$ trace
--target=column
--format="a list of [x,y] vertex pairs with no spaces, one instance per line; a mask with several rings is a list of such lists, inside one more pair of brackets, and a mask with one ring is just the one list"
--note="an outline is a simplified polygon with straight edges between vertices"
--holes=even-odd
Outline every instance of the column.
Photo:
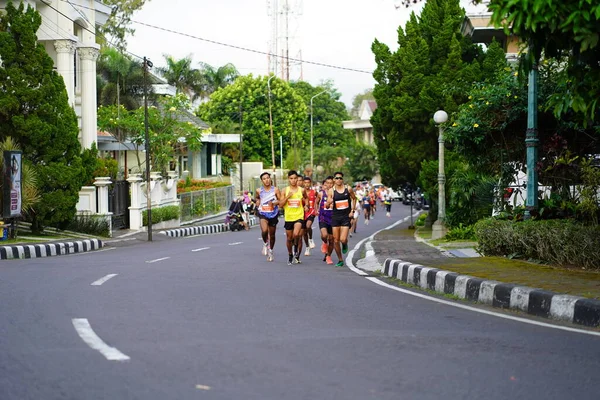
[[80,47],[78,50],[81,68],[81,98],[82,144],[82,148],[91,148],[92,143],[97,141],[97,120],[96,63],[99,53],[98,49],[93,47]]
[[57,53],[57,63],[56,61],[57,72],[63,77],[69,100],[69,105],[74,106],[75,101],[74,86],[74,64],[75,42],[71,40],[54,40],[54,46]]
[[100,214],[105,215],[109,213],[109,204],[108,206],[109,198],[108,187],[111,183],[110,177],[96,177],[94,183],[97,188],[98,192],[98,202],[97,206],[98,208],[97,213]]
[[141,205],[142,199],[141,183],[142,181],[140,174],[130,174],[127,180],[129,182],[131,191],[131,206],[129,207],[130,213],[130,229],[134,230],[138,230],[142,229],[142,209],[145,208]]

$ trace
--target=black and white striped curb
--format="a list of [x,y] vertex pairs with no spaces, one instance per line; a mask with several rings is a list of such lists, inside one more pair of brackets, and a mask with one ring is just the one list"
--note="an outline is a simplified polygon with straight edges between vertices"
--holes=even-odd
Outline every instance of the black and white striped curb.
[[[166,230],[159,232],[170,237],[181,237],[199,235],[206,235],[220,233],[224,232],[229,231],[229,224],[224,223],[214,224],[181,228]],[[253,217],[250,217],[250,226],[253,226],[257,224],[257,218]]]
[[26,245],[0,246],[0,259],[14,259],[37,258],[86,252],[99,249],[103,247],[102,241],[98,239],[86,239],[72,242],[66,242],[46,243]]
[[483,279],[428,267],[395,259],[386,259],[382,272],[386,275],[419,287],[440,293],[454,295],[462,299],[474,301],[500,308],[519,310],[536,316],[560,320],[582,325],[595,327],[600,325],[600,301],[571,295],[558,294],[548,291]]

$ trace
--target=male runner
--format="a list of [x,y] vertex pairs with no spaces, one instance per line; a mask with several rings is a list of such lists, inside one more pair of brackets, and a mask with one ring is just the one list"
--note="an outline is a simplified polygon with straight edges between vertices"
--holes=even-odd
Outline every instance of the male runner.
[[322,240],[321,251],[324,255],[324,261],[328,264],[333,264],[331,257],[333,250],[333,233],[331,225],[331,220],[333,209],[325,207],[328,197],[327,192],[333,185],[333,176],[328,176],[323,182],[322,190],[320,190],[317,196],[318,211],[317,211],[319,219],[319,226]]
[[257,189],[255,196],[257,209],[260,222],[261,234],[263,242],[262,255],[267,257],[267,261],[272,262],[274,259],[273,252],[276,236],[276,228],[278,223],[279,203],[279,199],[281,196],[279,189],[272,185],[271,175],[267,172],[263,172],[260,176],[263,186]]
[[303,180],[304,190],[306,193],[308,201],[308,209],[305,213],[304,218],[305,223],[303,236],[306,247],[304,255],[309,257],[310,253],[310,249],[314,248],[315,246],[313,239],[313,231],[312,227],[316,214],[315,206],[316,202],[317,193],[312,187],[312,181],[309,176],[305,176]]
[[354,212],[356,198],[352,188],[348,187],[344,184],[342,171],[334,173],[334,187],[328,190],[328,197],[326,207],[333,206],[332,221],[332,227],[334,243],[334,247],[339,260],[335,267],[343,267],[344,265],[342,254],[346,254],[348,250],[348,236]]
[[288,172],[289,186],[285,188],[284,193],[281,198],[281,205],[284,209],[285,224],[284,226],[286,231],[288,255],[288,265],[297,264],[301,263],[299,258],[302,247],[302,231],[304,220],[304,214],[308,207],[306,194],[302,187],[298,186],[298,175],[296,171],[292,170]]

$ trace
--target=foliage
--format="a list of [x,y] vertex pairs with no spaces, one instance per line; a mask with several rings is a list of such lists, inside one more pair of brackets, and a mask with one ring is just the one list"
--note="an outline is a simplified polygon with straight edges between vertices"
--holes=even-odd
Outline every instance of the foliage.
[[478,173],[472,169],[466,164],[462,164],[454,170],[448,181],[450,195],[446,215],[446,224],[450,227],[458,227],[462,225],[470,225],[482,218],[484,218],[492,214],[493,204],[494,188],[496,184],[495,180],[489,176]]
[[[242,120],[243,144],[243,155],[244,161],[263,161],[267,165],[271,165],[271,147],[268,102],[267,77],[254,77],[250,74],[239,78],[232,84],[213,93],[209,101],[200,105],[197,111],[197,116],[210,123],[227,120],[238,122]],[[298,142],[306,146],[310,141],[309,133],[301,131],[297,128],[303,125],[307,119],[307,108],[303,98],[296,93],[287,82],[280,79],[273,79],[270,83],[273,121],[274,143],[279,142],[279,136],[283,137],[284,154],[288,154],[293,139],[297,133]]]
[[[150,141],[150,158],[152,169],[165,173],[170,161],[174,159],[176,152],[187,152],[187,149],[194,151],[200,150],[202,146],[201,138],[203,133],[201,129],[188,120],[188,114],[189,102],[186,96],[181,94],[171,97],[162,97],[158,99],[158,106],[148,107],[148,126]],[[113,134],[118,130],[126,135],[130,141],[141,149],[145,142],[144,107],[129,112],[123,106],[98,107],[98,127]],[[140,161],[138,167],[142,168]]]
[[600,80],[600,52],[598,27],[600,23],[600,2],[588,0],[569,1],[557,0],[491,0],[488,7],[492,14],[492,22],[497,26],[503,26],[506,32],[516,35],[528,45],[530,50],[525,56],[523,65],[526,72],[539,60],[542,53],[548,58],[559,58],[566,55],[566,73],[560,92],[553,96],[554,111],[557,116],[567,113],[569,109],[582,114],[586,119],[593,120],[599,118]]
[[[144,93],[144,73],[141,63],[113,47],[102,47],[97,64],[97,78],[98,105],[107,106],[121,104],[128,110],[133,110],[138,108],[142,105],[140,101]],[[120,141],[122,141],[122,136],[117,132],[114,136]],[[148,87],[149,92],[152,92],[152,88]]]
[[184,193],[210,189],[227,186],[229,186],[229,184],[225,182],[216,182],[205,180],[193,180],[188,178],[187,180],[179,180],[177,186],[177,193]]
[[127,46],[126,36],[135,32],[131,27],[131,18],[135,11],[139,11],[148,0],[104,0],[102,1],[105,5],[112,6],[112,11],[109,19],[105,25],[98,28],[99,32],[102,36],[100,41],[104,42],[108,39],[102,35],[107,35],[119,50],[125,50]]
[[370,180],[375,176],[379,168],[377,160],[377,151],[375,147],[361,142],[353,142],[348,147],[346,151],[348,173],[349,172],[354,181]]
[[113,181],[117,179],[118,169],[119,169],[117,160],[110,158],[98,158],[98,165],[93,175],[95,177],[110,177]]
[[[21,172],[21,210],[22,214],[26,214],[32,211],[36,203],[40,201],[41,196],[38,188],[39,180],[37,173],[35,169],[28,160],[22,159]],[[12,137],[9,136],[4,138],[0,144],[0,155],[2,155],[4,151],[17,151],[21,150],[20,146],[14,141]],[[2,204],[3,189],[2,187],[4,179],[0,179],[0,204]],[[0,161],[0,176],[4,176],[4,163]]]
[[581,172],[583,184],[581,188],[581,192],[579,205],[577,207],[577,212],[580,219],[593,225],[598,225],[600,214],[600,202],[599,198],[600,188],[600,168],[591,164],[592,163],[588,160],[581,163]]
[[399,28],[398,50],[393,54],[387,45],[375,40],[372,47],[377,65],[374,75],[376,83],[373,94],[379,105],[371,120],[377,147],[382,179],[393,187],[399,187],[407,182],[414,183],[423,160],[436,158],[438,131],[431,120],[435,110],[444,109],[450,114],[462,103],[467,100],[465,94],[470,85],[481,78],[481,55],[477,47],[461,36],[460,29],[464,14],[458,0],[430,0],[425,5],[419,19],[413,13],[404,30]]
[[421,213],[417,218],[415,222],[415,226],[424,226],[425,224],[425,222],[428,216],[428,213]]
[[208,97],[217,90],[225,87],[233,83],[240,74],[234,65],[230,63],[224,65],[216,68],[206,63],[200,63],[201,67],[199,71],[201,79],[200,88],[200,93],[201,97]]
[[475,226],[475,230],[479,246],[478,251],[487,256],[507,256],[517,258],[540,260],[552,264],[566,266],[573,266],[598,269],[600,265],[600,227],[596,226],[592,227],[579,224],[571,220],[546,220],[542,221],[530,220],[519,222],[500,220],[489,218],[478,222]]
[[363,100],[375,100],[373,93],[373,89],[367,89],[360,93],[354,96],[352,102],[352,108],[350,114],[352,118],[359,118],[360,105],[361,105]]
[[458,225],[450,229],[445,236],[444,240],[448,241],[473,240],[476,238],[475,232],[474,225],[464,225],[460,222]]
[[[163,221],[167,221],[180,218],[180,207],[174,205],[172,206],[167,206],[155,208],[152,208],[151,212],[152,218],[152,223],[157,224]],[[148,210],[145,210],[142,212],[143,226],[148,226]]]
[[81,156],[82,162],[85,172],[83,180],[83,185],[89,185],[93,184],[94,178],[98,176],[109,176],[107,175],[96,175],[96,171],[100,165],[100,161],[98,158],[98,152],[97,147],[95,141],[89,149],[83,149]]
[[68,97],[62,77],[54,70],[52,58],[46,53],[43,44],[37,42],[36,32],[41,24],[41,15],[28,5],[26,12],[23,3],[17,9],[9,2],[6,8],[6,14],[0,15],[0,58],[2,62],[0,75],[0,138],[12,137],[22,148],[24,158],[34,165],[39,179],[38,188],[41,194],[41,198],[30,215],[33,232],[40,232],[45,225],[63,226],[71,220],[75,214],[79,191],[84,181],[85,172],[80,155],[81,148],[78,138],[77,116],[68,101]]
[[77,215],[72,219],[66,227],[66,230],[93,235],[108,237],[110,236],[109,222],[107,220],[105,216],[83,215]]

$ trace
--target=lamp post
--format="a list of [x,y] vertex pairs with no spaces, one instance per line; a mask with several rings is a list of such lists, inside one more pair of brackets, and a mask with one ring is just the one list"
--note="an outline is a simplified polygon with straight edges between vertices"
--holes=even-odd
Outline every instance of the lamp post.
[[148,117],[148,84],[147,79],[148,73],[148,69],[153,67],[152,62],[145,57],[143,59],[143,74],[144,81],[143,85],[144,99],[144,119],[145,141],[145,152],[146,174],[146,180],[147,212],[147,220],[148,218],[147,227],[148,241],[152,241],[152,218],[151,195],[150,163],[150,143]]
[[432,239],[439,239],[446,235],[446,229],[444,221],[445,219],[445,181],[446,181],[444,169],[444,141],[442,124],[448,120],[448,115],[444,110],[439,110],[434,114],[433,118],[438,127],[439,131],[438,141],[439,145],[439,159],[438,182],[438,217],[432,227]]
[[310,155],[310,166],[314,169],[313,157],[314,155],[314,144],[313,123],[313,99],[320,95],[327,92],[327,90],[324,90],[311,97],[310,102],[310,113],[311,117],[310,124],[311,134]]
[[273,75],[268,79],[267,83],[268,89],[268,96],[269,116],[270,132],[270,136],[272,155],[272,162],[273,176],[275,177],[276,168],[275,159],[274,143],[273,124],[272,113],[271,96],[271,92],[270,83],[271,79],[275,78],[275,75]]

